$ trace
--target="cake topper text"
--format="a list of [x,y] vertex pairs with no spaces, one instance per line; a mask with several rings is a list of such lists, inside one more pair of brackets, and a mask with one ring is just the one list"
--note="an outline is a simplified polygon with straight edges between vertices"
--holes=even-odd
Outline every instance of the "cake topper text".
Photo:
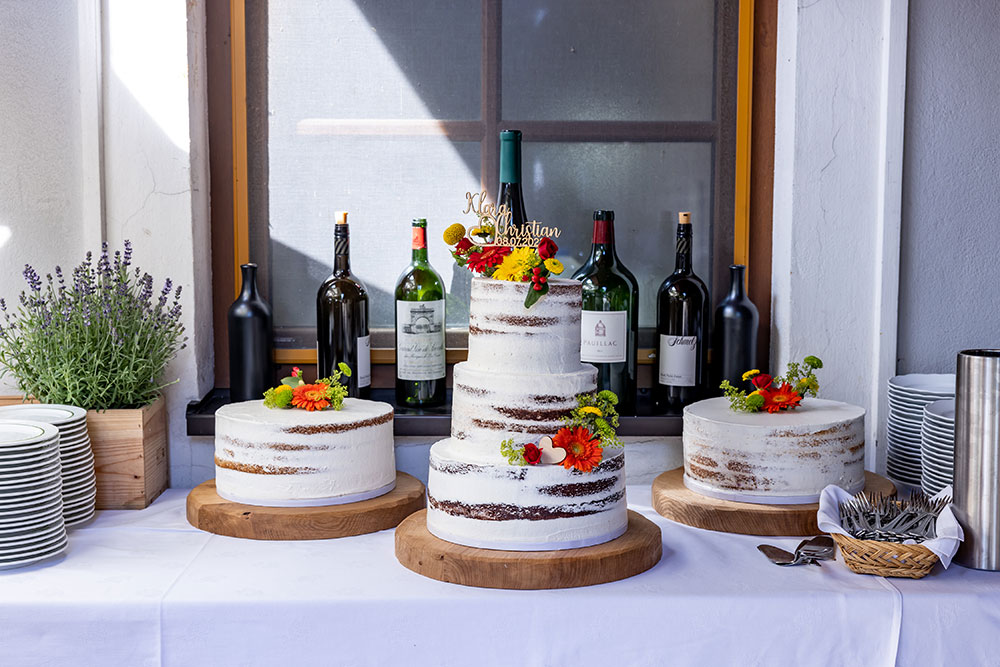
[[494,245],[517,247],[537,247],[544,237],[556,239],[560,236],[560,230],[556,227],[544,225],[534,220],[518,225],[511,222],[511,209],[506,203],[498,205],[488,201],[486,190],[475,194],[466,192],[467,205],[463,214],[474,213],[479,221],[479,226],[469,230],[468,237],[471,242],[479,246]]

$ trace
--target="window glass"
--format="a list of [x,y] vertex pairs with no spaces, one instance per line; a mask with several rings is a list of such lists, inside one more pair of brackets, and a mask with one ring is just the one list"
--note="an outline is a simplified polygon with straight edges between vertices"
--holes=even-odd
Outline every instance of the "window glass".
[[671,120],[711,120],[713,116],[714,82],[714,3],[704,0],[635,0],[612,2],[605,0],[504,0],[502,18],[503,118],[522,120],[611,120],[644,121]]

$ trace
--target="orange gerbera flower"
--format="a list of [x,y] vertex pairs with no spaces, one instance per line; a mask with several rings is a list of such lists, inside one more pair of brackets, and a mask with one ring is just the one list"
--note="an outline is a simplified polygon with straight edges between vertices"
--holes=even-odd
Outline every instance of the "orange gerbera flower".
[[585,427],[564,427],[553,437],[553,446],[564,449],[568,454],[561,464],[567,469],[575,468],[582,472],[589,472],[602,461],[603,450],[598,439]]
[[779,388],[767,388],[758,390],[765,400],[763,409],[770,413],[774,413],[783,410],[798,407],[803,397],[794,391],[790,383],[785,382]]
[[326,384],[316,383],[318,384],[304,384],[293,388],[292,406],[310,411],[321,410],[331,406],[327,396],[329,388]]

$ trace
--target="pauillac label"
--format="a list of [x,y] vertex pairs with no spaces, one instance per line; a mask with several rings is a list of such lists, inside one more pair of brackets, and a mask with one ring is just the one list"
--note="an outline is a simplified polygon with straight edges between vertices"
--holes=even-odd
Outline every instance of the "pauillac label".
[[370,335],[357,338],[357,367],[356,371],[358,378],[358,387],[363,388],[371,385],[371,356]]
[[444,300],[428,301],[406,301],[398,300],[396,304],[396,353],[397,375],[402,380],[415,381],[440,379],[445,377],[446,364],[445,357],[445,333],[444,324],[445,304]]
[[658,357],[658,378],[660,384],[675,386],[696,386],[697,353],[698,343],[697,336],[674,336],[661,334]]
[[627,311],[590,311],[584,310],[582,314],[581,329],[581,361],[593,363],[620,363],[626,361],[627,355]]

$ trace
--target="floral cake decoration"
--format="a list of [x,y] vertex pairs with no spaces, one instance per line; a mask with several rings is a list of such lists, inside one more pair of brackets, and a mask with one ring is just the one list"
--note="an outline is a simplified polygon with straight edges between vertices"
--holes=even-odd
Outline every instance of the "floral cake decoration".
[[566,424],[552,437],[544,436],[536,443],[514,444],[513,437],[503,441],[500,447],[501,453],[511,465],[530,466],[549,464],[561,464],[565,469],[589,473],[602,462],[604,448],[621,448],[623,444],[616,434],[620,419],[615,407],[618,403],[618,398],[612,391],[604,390],[599,392],[577,396],[577,406],[562,420]]
[[351,377],[351,369],[345,364],[340,362],[337,370],[330,377],[318,380],[314,383],[308,384],[303,380],[301,369],[293,366],[292,375],[283,379],[277,387],[267,389],[264,393],[264,406],[273,409],[285,409],[296,408],[308,411],[318,411],[330,409],[340,410],[348,393],[347,387],[339,381],[341,376]]
[[771,414],[800,407],[801,401],[808,396],[816,397],[819,385],[814,371],[823,367],[823,363],[818,357],[810,355],[805,357],[801,363],[789,361],[785,376],[773,377],[756,369],[749,370],[742,375],[742,380],[749,383],[752,388],[749,392],[732,385],[728,380],[724,380],[720,386],[729,402],[731,410],[750,413],[765,411]]
[[519,227],[510,223],[510,211],[506,205],[497,206],[486,202],[486,192],[475,194],[467,193],[467,206],[465,213],[473,212],[477,218],[476,225],[467,229],[460,223],[454,223],[445,229],[443,236],[458,266],[466,267],[472,272],[498,280],[531,283],[523,304],[528,309],[549,291],[548,277],[563,273],[564,265],[554,257],[559,248],[554,240],[559,234],[559,229],[544,226],[535,221],[527,222]]

